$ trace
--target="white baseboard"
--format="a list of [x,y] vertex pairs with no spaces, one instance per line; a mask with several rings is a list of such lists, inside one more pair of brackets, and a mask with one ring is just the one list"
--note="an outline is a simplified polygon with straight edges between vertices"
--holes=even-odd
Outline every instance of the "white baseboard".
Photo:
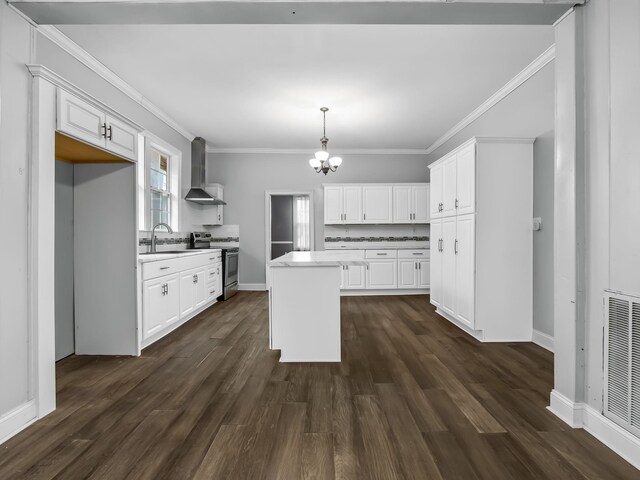
[[429,289],[362,289],[346,290],[344,289],[340,291],[340,296],[375,296],[398,295],[425,295],[429,293]]
[[632,434],[609,419],[592,407],[584,403],[576,403],[555,390],[551,391],[549,410],[573,428],[582,428],[592,435],[640,471],[640,438]]
[[267,290],[266,285],[265,283],[248,283],[240,284],[239,282],[238,286],[238,290],[241,291],[265,291]]
[[533,329],[532,334],[532,342],[545,349],[553,353],[554,351],[554,337],[535,329]]
[[32,400],[22,405],[21,405],[0,417],[0,445],[36,421],[37,418],[35,400]]

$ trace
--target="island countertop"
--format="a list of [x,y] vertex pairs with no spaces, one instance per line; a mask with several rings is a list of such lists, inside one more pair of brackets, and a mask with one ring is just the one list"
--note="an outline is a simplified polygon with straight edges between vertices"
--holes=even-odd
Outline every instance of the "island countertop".
[[345,265],[366,266],[367,263],[364,258],[364,251],[353,252],[349,251],[294,251],[272,260],[268,263],[270,267],[294,267],[298,266],[302,267],[315,266],[341,266]]

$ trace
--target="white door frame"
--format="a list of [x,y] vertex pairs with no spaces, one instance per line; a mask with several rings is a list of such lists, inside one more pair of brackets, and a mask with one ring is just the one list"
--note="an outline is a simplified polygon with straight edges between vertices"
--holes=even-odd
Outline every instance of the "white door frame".
[[299,191],[295,190],[291,191],[283,190],[269,190],[265,192],[265,280],[266,290],[269,290],[270,283],[268,262],[270,258],[271,236],[271,196],[309,196],[309,205],[310,215],[309,219],[310,223],[310,250],[314,250],[315,246],[314,221],[314,191]]

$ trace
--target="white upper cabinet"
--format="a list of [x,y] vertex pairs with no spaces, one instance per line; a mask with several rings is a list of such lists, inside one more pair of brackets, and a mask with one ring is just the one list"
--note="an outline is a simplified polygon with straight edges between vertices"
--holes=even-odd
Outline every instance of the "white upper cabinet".
[[411,223],[412,219],[412,187],[404,185],[402,186],[393,186],[393,223]]
[[415,184],[338,184],[324,185],[324,221],[325,225],[338,224],[425,224],[430,222],[430,187],[428,183],[419,183]]
[[137,141],[138,131],[134,128],[126,123],[107,115],[107,122],[106,149],[121,156],[136,160],[137,150]]
[[339,224],[343,223],[343,186],[335,186],[324,186],[324,224]]
[[393,187],[393,223],[429,223],[430,219],[429,203],[430,203],[429,193],[430,189],[428,184],[418,185],[420,186],[404,185],[397,185]]
[[362,218],[362,186],[344,186],[343,197],[343,223],[359,223]]
[[463,215],[475,212],[475,144],[472,144],[459,151],[456,156],[456,187],[455,206],[458,215]]
[[63,133],[133,161],[137,161],[137,153],[139,129],[134,125],[127,122],[122,118],[118,118],[115,112],[108,113],[109,108],[93,104],[62,89],[58,89],[57,122],[57,129]]
[[430,168],[430,175],[431,179],[430,186],[430,203],[429,201],[430,218],[433,219],[442,217],[442,191],[443,171],[443,167],[441,163],[439,163]]
[[475,212],[475,192],[476,180],[475,176],[476,160],[476,143],[471,143],[439,160],[430,168],[431,174],[430,212],[432,218],[439,218],[457,215],[462,215]]
[[106,132],[106,113],[90,104],[74,96],[63,90],[58,90],[58,130],[91,144],[104,147]]
[[326,185],[324,188],[324,224],[347,224],[362,223],[362,187],[357,185]]
[[412,189],[413,213],[413,219],[412,223],[430,223],[430,208],[429,204],[430,200],[430,186],[429,184],[421,186],[413,186]]
[[378,185],[366,185],[362,187],[363,195],[363,223],[368,224],[379,224],[392,223],[392,205],[393,201],[392,186]]
[[452,156],[443,161],[442,190],[442,194],[441,203],[442,201],[441,214],[443,217],[455,215],[456,211],[455,207],[456,197],[456,193],[457,179],[456,181],[457,168],[456,155],[452,155]]

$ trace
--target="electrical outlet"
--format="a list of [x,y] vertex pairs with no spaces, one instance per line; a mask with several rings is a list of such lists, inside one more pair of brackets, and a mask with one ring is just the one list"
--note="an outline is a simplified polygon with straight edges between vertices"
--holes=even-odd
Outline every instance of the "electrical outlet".
[[542,224],[541,217],[534,217],[532,227],[533,225],[533,231],[537,231],[541,230],[542,226]]

